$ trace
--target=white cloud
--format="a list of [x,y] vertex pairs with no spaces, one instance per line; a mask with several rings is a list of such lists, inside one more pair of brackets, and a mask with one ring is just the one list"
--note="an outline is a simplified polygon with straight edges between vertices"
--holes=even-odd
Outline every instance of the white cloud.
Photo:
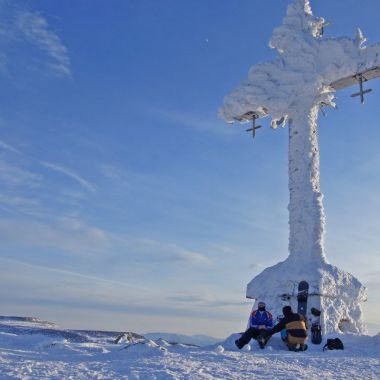
[[201,253],[185,249],[174,244],[147,239],[130,239],[123,237],[121,239],[128,248],[132,251],[138,252],[138,255],[141,256],[145,259],[149,258],[153,262],[157,261],[183,265],[198,265],[211,264],[211,260]]
[[173,253],[169,254],[166,259],[167,261],[178,262],[193,264],[210,264],[211,262],[209,259],[202,254],[197,252],[190,251],[177,247],[174,246],[172,250]]
[[227,245],[224,245],[219,243],[211,242],[209,245],[211,249],[215,250],[218,254],[223,255],[230,255],[237,251],[239,249],[235,247],[233,248]]
[[121,181],[119,180],[124,180],[125,174],[121,169],[115,166],[107,164],[101,164],[99,167],[99,169],[103,175],[107,178],[114,180]]
[[[46,19],[38,12],[23,8],[20,4],[15,5],[11,2],[5,1],[0,2],[0,39],[3,43],[2,45],[3,49],[0,53],[0,72],[7,73],[12,63],[20,60],[19,56],[15,57],[15,53],[24,53],[25,44],[36,47],[36,51],[42,52],[45,56],[44,60],[47,67],[57,75],[63,77],[71,77],[70,60],[68,50],[59,37],[51,28]],[[23,64],[24,68],[31,61],[29,56],[25,56]]]
[[210,293],[199,295],[201,294],[181,294],[168,297],[167,299],[171,301],[178,302],[184,304],[196,306],[211,307],[226,308],[233,307],[240,307],[247,304],[249,302],[243,300],[239,301],[240,297],[232,296],[234,295],[225,296],[221,298],[214,295]]
[[[1,149],[15,153],[20,153],[20,151],[10,145],[6,143],[2,140],[0,140],[0,149]],[[1,54],[0,56],[0,67],[1,65]]]
[[15,26],[24,38],[26,40],[37,47],[51,58],[49,65],[58,75],[70,77],[71,76],[70,65],[70,60],[67,49],[63,44],[57,34],[50,30],[47,20],[38,13],[29,11],[22,11],[17,14]]
[[79,255],[85,257],[90,255],[101,260],[109,255],[113,262],[117,260],[124,264],[133,262],[141,268],[154,266],[158,263],[164,263],[182,266],[211,264],[210,260],[201,253],[188,250],[182,247],[169,243],[115,234],[99,228],[88,225],[80,219],[72,217],[61,218],[58,222],[43,223],[34,221],[7,219],[0,219],[0,239],[4,244],[27,247],[31,252],[35,249],[44,249],[51,253],[58,252]]
[[185,112],[181,112],[172,110],[155,109],[151,112],[160,118],[173,124],[178,124],[186,127],[195,129],[199,131],[206,132],[210,132],[215,133],[221,135],[230,135],[232,132],[232,128],[226,125],[222,121],[218,122],[218,119],[213,120],[205,119],[190,114]]
[[134,171],[108,164],[100,164],[98,167],[102,175],[106,178],[110,180],[117,181],[119,188],[119,186],[139,188],[152,189],[156,192],[163,184],[171,186],[174,182],[173,178],[167,175],[139,172]]
[[47,162],[42,161],[41,163],[43,166],[61,174],[63,174],[73,179],[79,183],[82,187],[92,192],[96,192],[96,186],[77,174],[71,170],[59,165],[53,163]]
[[254,263],[249,265],[249,269],[253,270],[258,272],[258,271],[263,269],[265,267],[260,263]]
[[86,304],[92,305],[96,303],[100,307],[102,305],[115,306],[119,304],[127,304],[131,307],[140,303],[143,298],[146,302],[150,296],[155,293],[157,297],[156,291],[124,282],[113,281],[108,279],[60,269],[42,265],[37,265],[0,257],[0,283],[4,291],[7,288],[7,298],[26,301],[31,300],[37,303],[42,302],[60,303],[63,304],[68,303],[86,306]]
[[75,226],[64,222],[60,224],[46,224],[35,222],[3,219],[0,222],[0,238],[4,244],[15,244],[19,247],[23,246],[29,249],[37,248],[48,249],[52,254],[54,251],[65,252],[71,254],[79,254],[86,255],[106,252],[110,247],[110,240],[105,232],[97,228],[87,226],[84,224]]
[[7,206],[19,208],[20,207],[34,207],[39,205],[37,201],[35,200],[23,197],[15,196],[11,196],[4,194],[0,193],[0,204],[6,205]]
[[[125,277],[126,281],[115,281],[102,277],[87,275],[45,266],[32,264],[0,257],[0,287],[2,291],[2,308],[13,314],[26,315],[34,315],[44,318],[49,318],[66,324],[68,320],[73,327],[91,328],[93,326],[101,326],[106,329],[120,328],[135,331],[173,330],[194,332],[215,333],[219,329],[224,335],[226,330],[234,330],[235,326],[231,326],[231,320],[236,321],[236,330],[249,311],[247,306],[235,301],[232,295],[218,299],[211,294],[204,296],[190,295],[176,295],[173,289],[165,289],[160,283],[155,287],[136,286]],[[205,324],[207,331],[202,330]],[[62,312],[68,313],[62,317]]]
[[39,185],[41,180],[41,176],[29,171],[8,163],[0,159],[0,182],[2,182],[8,186],[21,186],[19,185],[34,187]]
[[[218,299],[211,295],[198,296],[182,295],[168,297],[168,291],[160,287],[155,288],[140,286],[128,281],[116,281],[104,277],[94,276],[86,274],[43,265],[38,265],[16,260],[0,257],[0,286],[4,291],[9,288],[6,293],[8,298],[37,300],[47,302],[57,303],[57,298],[62,304],[69,303],[86,306],[90,305],[131,308],[144,307],[148,310],[153,304],[155,308],[175,307],[179,309],[185,309],[191,304],[197,303],[199,305],[212,307],[218,305],[238,306],[242,303],[232,301],[228,302]],[[26,293],[25,289],[30,289]]]

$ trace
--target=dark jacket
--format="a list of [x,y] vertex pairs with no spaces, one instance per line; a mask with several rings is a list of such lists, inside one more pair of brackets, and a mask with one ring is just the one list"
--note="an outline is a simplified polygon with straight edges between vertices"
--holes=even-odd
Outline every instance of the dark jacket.
[[304,316],[300,314],[291,312],[285,315],[283,319],[271,330],[267,332],[272,335],[281,331],[285,328],[289,336],[299,338],[307,338],[307,333],[308,325],[306,320]]

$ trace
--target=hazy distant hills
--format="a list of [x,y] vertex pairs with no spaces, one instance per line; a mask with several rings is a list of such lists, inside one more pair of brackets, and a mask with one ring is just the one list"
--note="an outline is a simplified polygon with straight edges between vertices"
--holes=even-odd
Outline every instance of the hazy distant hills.
[[155,332],[143,334],[138,334],[134,332],[127,331],[108,331],[86,330],[76,330],[60,329],[57,324],[34,317],[8,316],[0,316],[0,330],[9,333],[14,333],[18,335],[28,335],[41,334],[47,336],[67,339],[72,342],[82,343],[87,342],[91,342],[95,340],[101,340],[105,342],[112,343],[116,342],[122,335],[126,335],[134,337],[137,339],[146,339],[157,340],[162,339],[172,344],[178,343],[199,346],[205,346],[217,343],[221,340],[205,335],[198,335],[188,336],[179,334],[160,332]]

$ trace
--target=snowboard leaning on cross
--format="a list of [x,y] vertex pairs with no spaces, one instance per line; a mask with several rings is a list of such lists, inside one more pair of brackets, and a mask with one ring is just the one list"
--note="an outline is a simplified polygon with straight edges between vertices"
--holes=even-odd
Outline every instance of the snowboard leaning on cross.
[[297,296],[298,306],[297,312],[302,315],[306,318],[307,305],[309,288],[309,284],[305,281],[301,281],[298,286],[298,292]]
[[[306,318],[307,310],[307,305],[309,293],[309,284],[305,281],[301,281],[298,286],[297,300],[298,302],[297,312],[302,315]],[[311,336],[312,334],[311,340],[313,344],[320,344],[322,340],[321,330],[320,317],[321,311],[313,307],[311,309],[311,313],[313,316],[311,327]]]

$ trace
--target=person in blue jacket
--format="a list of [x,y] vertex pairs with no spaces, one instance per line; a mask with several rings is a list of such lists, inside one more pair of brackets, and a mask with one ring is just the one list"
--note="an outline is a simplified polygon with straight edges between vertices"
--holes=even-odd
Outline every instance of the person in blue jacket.
[[261,349],[263,349],[269,339],[266,333],[267,330],[271,330],[273,326],[273,321],[272,314],[266,310],[266,306],[264,302],[260,301],[258,304],[258,309],[252,312],[249,321],[249,325],[248,329],[244,332],[240,338],[235,341],[236,346],[240,349],[244,347],[252,338],[257,340]]

